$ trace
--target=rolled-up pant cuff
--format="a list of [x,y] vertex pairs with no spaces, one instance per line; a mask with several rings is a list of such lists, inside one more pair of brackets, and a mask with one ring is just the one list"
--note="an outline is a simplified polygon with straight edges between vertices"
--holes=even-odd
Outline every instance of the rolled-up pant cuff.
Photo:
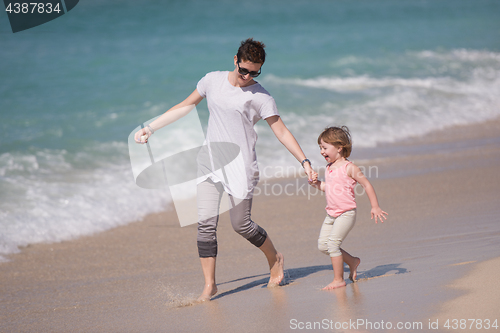
[[198,250],[200,258],[215,257],[217,256],[217,249],[218,251],[217,241],[208,241],[210,242],[197,241]]
[[253,236],[247,239],[247,240],[255,246],[257,247],[261,247],[264,243],[267,237],[267,233],[262,227],[258,226],[258,230],[256,234]]

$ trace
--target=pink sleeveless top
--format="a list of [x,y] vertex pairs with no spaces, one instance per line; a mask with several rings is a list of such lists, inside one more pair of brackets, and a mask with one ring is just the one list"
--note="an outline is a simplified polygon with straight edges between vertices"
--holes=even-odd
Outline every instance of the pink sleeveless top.
[[356,208],[356,204],[354,190],[354,186],[356,185],[356,181],[347,175],[347,166],[352,162],[348,160],[345,165],[333,170],[328,167],[325,172],[325,192],[327,204],[326,209],[329,216],[337,217],[345,212]]

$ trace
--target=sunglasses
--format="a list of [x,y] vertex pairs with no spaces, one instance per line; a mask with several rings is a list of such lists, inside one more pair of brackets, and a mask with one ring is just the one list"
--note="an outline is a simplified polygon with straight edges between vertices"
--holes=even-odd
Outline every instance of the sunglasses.
[[248,74],[249,76],[253,78],[258,77],[261,73],[261,67],[258,72],[254,71],[249,71],[245,68],[240,68],[239,61],[237,62],[238,68],[238,72],[242,75],[244,76]]

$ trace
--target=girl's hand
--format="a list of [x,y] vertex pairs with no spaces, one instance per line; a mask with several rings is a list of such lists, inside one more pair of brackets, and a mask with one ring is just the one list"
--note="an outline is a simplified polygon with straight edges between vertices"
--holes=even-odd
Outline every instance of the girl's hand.
[[380,207],[376,207],[371,209],[371,219],[375,218],[375,223],[379,223],[377,221],[377,219],[380,219],[380,222],[384,223],[383,219],[387,220],[386,219],[388,218],[384,215],[388,215],[389,214],[384,211],[382,211]]
[[308,179],[308,183],[311,185],[317,185],[318,183],[318,172],[317,174],[314,170],[311,175],[311,178]]
[[304,170],[308,177],[308,181],[311,182],[317,180],[318,176],[318,174],[314,171],[309,163],[304,163]]
[[318,172],[317,174],[314,170],[311,175],[311,178],[308,179],[309,184],[317,184],[318,182]]

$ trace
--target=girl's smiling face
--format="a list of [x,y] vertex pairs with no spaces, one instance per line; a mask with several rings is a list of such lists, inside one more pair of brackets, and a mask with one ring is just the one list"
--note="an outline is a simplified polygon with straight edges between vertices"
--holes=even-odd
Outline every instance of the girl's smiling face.
[[341,147],[337,147],[331,144],[324,142],[321,138],[320,144],[319,146],[321,155],[323,156],[328,163],[333,163],[342,158],[341,152],[343,148]]

